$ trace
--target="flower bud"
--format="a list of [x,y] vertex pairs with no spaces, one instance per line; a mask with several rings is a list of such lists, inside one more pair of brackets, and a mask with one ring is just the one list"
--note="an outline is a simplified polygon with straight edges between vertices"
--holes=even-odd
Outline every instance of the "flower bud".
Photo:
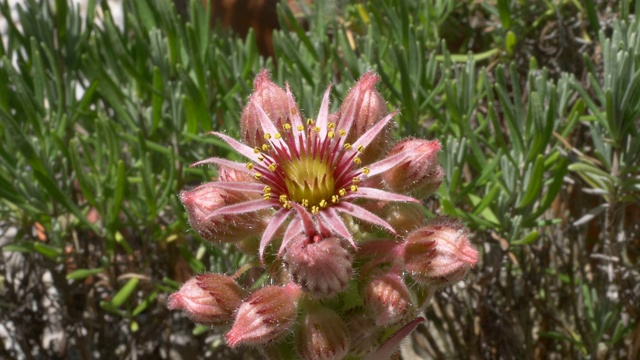
[[242,194],[218,188],[208,182],[194,189],[182,191],[180,195],[181,200],[188,213],[190,225],[203,239],[216,244],[234,242],[242,240],[259,232],[264,223],[260,221],[255,221],[255,214],[242,214],[223,215],[212,217],[209,216],[212,212],[226,206],[243,201],[247,198]]
[[297,347],[299,356],[305,360],[319,360],[342,359],[346,354],[349,347],[349,334],[346,326],[342,319],[333,311],[327,308],[319,307],[310,310],[303,315],[297,334]]
[[388,188],[393,191],[408,194],[418,199],[424,199],[435,192],[444,178],[444,171],[438,162],[437,154],[441,148],[440,142],[436,140],[430,141],[419,139],[406,139],[396,144],[390,151],[388,156],[391,156],[411,148],[412,155],[405,161],[383,173],[382,176]]
[[464,278],[471,267],[478,262],[478,251],[469,243],[468,233],[462,225],[454,221],[442,218],[437,218],[431,224],[412,232],[407,236],[404,254],[405,268],[416,281],[432,286],[439,287],[455,284]]
[[291,283],[285,286],[266,286],[253,293],[240,305],[232,328],[225,336],[228,345],[233,348],[239,345],[261,345],[280,337],[290,330],[295,320],[297,309],[297,302],[302,292],[298,285]]
[[299,284],[304,291],[315,297],[329,297],[346,289],[353,274],[352,261],[353,257],[343,245],[341,239],[334,237],[324,239],[317,235],[313,237],[300,236],[292,241],[284,256],[284,260],[295,283]]
[[379,346],[380,340],[383,334],[383,328],[376,326],[371,318],[365,313],[361,311],[357,311],[350,314],[346,317],[346,321],[350,342],[349,354],[356,357],[363,357],[373,352]]
[[204,274],[193,277],[183,284],[179,291],[170,295],[168,302],[168,308],[171,310],[179,309],[184,310],[193,321],[206,325],[224,325],[233,321],[235,311],[240,305],[245,295],[245,291],[230,277],[222,274]]
[[375,322],[376,326],[382,327],[394,324],[402,320],[411,313],[412,307],[411,295],[407,287],[404,283],[400,275],[393,273],[388,273],[374,278],[364,287],[364,300],[365,306],[372,315]]
[[[261,107],[275,125],[279,126],[286,122],[289,116],[288,110],[289,104],[286,92],[271,81],[267,69],[260,72],[256,77],[254,81],[254,91],[250,96],[250,100],[244,109],[241,116],[241,137],[246,144],[252,147],[260,146],[265,142],[264,135],[259,118],[258,111],[255,106],[256,103]],[[299,114],[299,109],[295,109]]]
[[[386,102],[380,93],[376,90],[375,86],[381,79],[373,72],[371,71],[364,74],[360,79],[348,93],[343,102],[340,111],[340,119],[337,124],[339,129],[341,122],[346,121],[343,117],[350,116],[354,116],[353,122],[348,132],[346,142],[353,143],[384,117],[388,114]],[[361,157],[363,164],[369,164],[381,158],[388,149],[391,133],[390,127],[388,125],[365,150]],[[354,106],[354,111],[353,115],[346,113],[350,106]]]

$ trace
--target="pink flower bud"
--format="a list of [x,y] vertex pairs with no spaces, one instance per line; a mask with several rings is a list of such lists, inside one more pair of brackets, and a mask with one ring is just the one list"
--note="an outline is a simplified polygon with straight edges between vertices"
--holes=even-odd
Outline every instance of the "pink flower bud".
[[376,325],[382,327],[394,324],[406,318],[412,312],[412,304],[411,295],[408,289],[400,275],[393,273],[388,273],[374,278],[364,287],[364,298],[365,306],[372,315]]
[[462,225],[449,219],[439,218],[431,222],[431,224],[412,232],[407,236],[404,254],[405,268],[415,280],[428,285],[438,287],[450,285],[458,282],[464,278],[471,267],[478,262],[478,251],[469,243],[468,233]]
[[292,241],[285,254],[284,260],[295,283],[299,284],[303,290],[315,297],[329,297],[346,289],[353,274],[352,263],[352,256],[343,245],[341,239],[334,237],[324,239],[317,235],[311,238],[302,235]]
[[218,326],[227,324],[233,321],[235,311],[240,305],[246,293],[231,277],[220,274],[209,274],[197,275],[183,284],[179,291],[170,295],[168,302],[168,309],[173,310],[179,309],[185,311],[190,318],[194,321],[205,325]]
[[191,227],[204,239],[215,244],[234,242],[240,241],[261,231],[260,227],[264,225],[263,222],[255,220],[256,215],[243,213],[239,214],[225,215],[210,217],[209,214],[225,206],[241,202],[246,200],[246,196],[240,193],[218,188],[208,182],[194,189],[182,191],[180,195],[181,200],[187,210]]
[[[340,111],[340,119],[337,124],[340,130],[340,123],[346,121],[345,117],[354,116],[353,122],[347,136],[347,142],[352,143],[359,138],[384,117],[388,114],[386,102],[380,93],[376,90],[375,86],[381,79],[373,72],[371,71],[364,74],[351,90],[347,94],[342,104]],[[381,158],[388,148],[392,133],[388,125],[365,150],[361,157],[363,164],[368,164]],[[353,105],[354,112],[350,114],[349,109]]]
[[240,305],[232,328],[225,336],[229,347],[235,347],[239,345],[261,345],[280,337],[290,331],[295,320],[297,309],[297,302],[301,294],[299,286],[290,282],[287,286],[266,286],[253,293]]
[[[241,116],[241,136],[245,143],[252,147],[260,146],[265,143],[264,133],[261,125],[259,119],[258,111],[255,106],[254,102],[260,106],[275,125],[279,126],[286,122],[289,116],[288,110],[289,106],[288,99],[285,91],[270,80],[268,72],[265,68],[256,77],[254,81],[254,91],[250,96],[250,100],[244,109]],[[295,109],[299,114],[299,109]]]
[[437,154],[441,148],[440,142],[436,140],[430,141],[419,139],[406,139],[396,144],[389,152],[388,157],[409,149],[411,153],[407,160],[392,168],[385,172],[382,176],[388,188],[393,191],[408,194],[418,199],[423,199],[435,192],[444,178],[444,171],[438,162]]
[[383,328],[377,327],[371,318],[365,313],[361,311],[358,311],[347,315],[346,320],[347,327],[350,338],[350,343],[349,354],[356,357],[363,357],[371,353],[377,349],[380,344],[380,341],[383,334]]
[[297,334],[297,347],[299,356],[305,360],[319,360],[342,359],[346,354],[349,347],[349,334],[346,326],[342,319],[333,311],[327,308],[319,307],[310,310],[303,315]]

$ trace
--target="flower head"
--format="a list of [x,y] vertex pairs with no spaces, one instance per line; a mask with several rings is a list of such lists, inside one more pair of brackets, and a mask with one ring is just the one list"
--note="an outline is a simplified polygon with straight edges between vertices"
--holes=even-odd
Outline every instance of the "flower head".
[[300,288],[295,284],[291,283],[285,286],[266,286],[251,294],[238,308],[234,324],[229,332],[225,335],[227,342],[232,348],[242,344],[247,345],[257,345],[264,344],[285,334],[290,331],[296,317],[297,303],[301,293]]
[[306,312],[302,317],[297,334],[297,348],[300,358],[307,360],[319,360],[342,359],[348,351],[350,340],[346,324],[334,311],[324,307],[317,307]]
[[203,274],[194,277],[184,283],[178,292],[174,293],[169,297],[168,308],[172,310],[179,309],[184,310],[193,321],[207,325],[222,325],[230,323],[233,320],[235,311],[241,303],[246,294],[244,290],[229,276],[218,274]]
[[[263,234],[260,245],[260,256],[279,228],[291,217],[283,242],[287,243],[302,231],[309,236],[320,234],[326,237],[331,234],[345,238],[355,245],[350,233],[340,214],[348,215],[381,227],[394,234],[394,229],[383,219],[353,202],[357,199],[364,198],[389,201],[418,201],[413,198],[372,187],[360,186],[366,178],[379,175],[408,159],[412,149],[406,149],[367,166],[363,165],[362,156],[385,128],[395,113],[385,116],[351,142],[347,141],[353,124],[357,119],[357,101],[351,101],[341,113],[337,123],[329,122],[329,88],[325,93],[317,118],[303,121],[293,97],[287,87],[284,97],[276,100],[286,111],[275,120],[263,108],[261,102],[251,97],[251,104],[255,110],[263,138],[261,144],[251,147],[221,133],[213,133],[250,161],[243,164],[213,157],[195,164],[211,163],[228,167],[251,175],[257,182],[214,182],[210,186],[246,193],[260,194],[261,198],[221,207],[208,215],[212,218],[222,215],[236,215],[273,207],[276,211]],[[355,99],[360,98],[361,87],[355,86],[351,95]]]
[[431,224],[414,231],[407,236],[404,252],[405,269],[418,281],[429,285],[438,287],[455,284],[464,278],[471,267],[478,262],[478,252],[469,242],[467,230],[460,224],[446,218],[439,218],[432,221]]

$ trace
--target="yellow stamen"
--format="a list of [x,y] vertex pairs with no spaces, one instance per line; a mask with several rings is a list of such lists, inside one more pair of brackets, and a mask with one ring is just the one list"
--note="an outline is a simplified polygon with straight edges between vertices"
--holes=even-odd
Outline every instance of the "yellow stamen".
[[324,200],[321,200],[319,204],[320,208],[324,208],[328,205],[327,201],[323,199]]
[[271,193],[271,188],[269,186],[265,186],[263,189],[263,191],[266,195],[267,194]]
[[339,196],[343,197],[344,196],[346,195],[346,190],[343,188],[338,191]]
[[287,199],[288,201],[287,195],[283,194],[284,195],[280,195],[279,200],[279,201],[283,203],[283,204],[287,202]]
[[304,130],[304,126],[302,125],[298,125],[297,128],[298,131],[302,131]]
[[341,136],[346,136],[346,131],[343,129],[339,130],[340,137]]
[[264,151],[268,151],[269,149],[269,145],[267,144],[263,144],[262,146],[262,150]]
[[288,131],[291,130],[292,126],[288,123],[287,123],[283,124],[283,126],[284,130]]
[[277,164],[273,163],[268,166],[269,170],[273,172],[274,171],[276,170],[276,165]]
[[311,209],[311,213],[315,215],[319,213],[319,207],[317,206],[313,206]]
[[258,156],[258,158],[256,158],[260,161],[263,161],[264,159],[264,157],[262,156]]
[[361,163],[361,159],[357,157],[356,156],[353,160],[356,165],[359,165]]
[[332,195],[331,199],[334,204],[339,202],[339,196],[337,195]]
[[309,202],[308,199],[303,199],[301,203],[303,207],[307,207],[309,206]]
[[275,139],[280,139],[281,138],[281,134],[279,133],[277,133],[274,135]]
[[265,133],[264,136],[265,139],[268,140],[272,137],[271,136],[269,133]]
[[282,204],[283,208],[287,209],[291,209],[292,206],[291,205],[289,201],[286,202]]
[[260,149],[257,147],[254,148],[254,153],[256,154],[260,153]]
[[255,179],[259,180],[261,178],[261,174],[259,173],[255,173],[254,176]]
[[269,200],[271,199],[271,195],[270,193],[267,193],[263,194],[263,199],[265,200]]
[[358,146],[357,150],[359,153],[363,153],[364,149],[364,147],[365,146],[362,145]]
[[316,126],[312,129],[316,132],[320,132],[320,130],[321,130],[319,126]]
[[370,171],[370,169],[366,167],[365,166],[362,170],[363,174],[368,175]]
[[335,134],[333,131],[329,131],[327,134],[328,138],[334,138]]
[[248,170],[252,170],[254,166],[254,164],[250,162],[248,162],[246,163],[246,167]]
[[351,185],[350,189],[352,192],[356,192],[358,188],[356,185]]
[[357,177],[353,177],[352,182],[354,184],[355,184],[359,183],[360,179]]
[[333,129],[335,128],[335,124],[333,122],[329,122],[327,126],[328,129]]
[[351,147],[352,147],[350,143],[345,143],[343,146],[344,149],[347,150],[351,149]]

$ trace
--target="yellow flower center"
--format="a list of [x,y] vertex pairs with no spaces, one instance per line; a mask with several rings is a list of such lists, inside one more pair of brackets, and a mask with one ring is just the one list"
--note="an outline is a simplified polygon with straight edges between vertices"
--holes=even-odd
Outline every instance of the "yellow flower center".
[[291,161],[283,164],[283,168],[286,175],[285,182],[290,199],[306,207],[313,209],[323,208],[330,202],[332,197],[335,193],[335,181],[333,171],[327,162],[304,154],[299,160],[295,158]]

